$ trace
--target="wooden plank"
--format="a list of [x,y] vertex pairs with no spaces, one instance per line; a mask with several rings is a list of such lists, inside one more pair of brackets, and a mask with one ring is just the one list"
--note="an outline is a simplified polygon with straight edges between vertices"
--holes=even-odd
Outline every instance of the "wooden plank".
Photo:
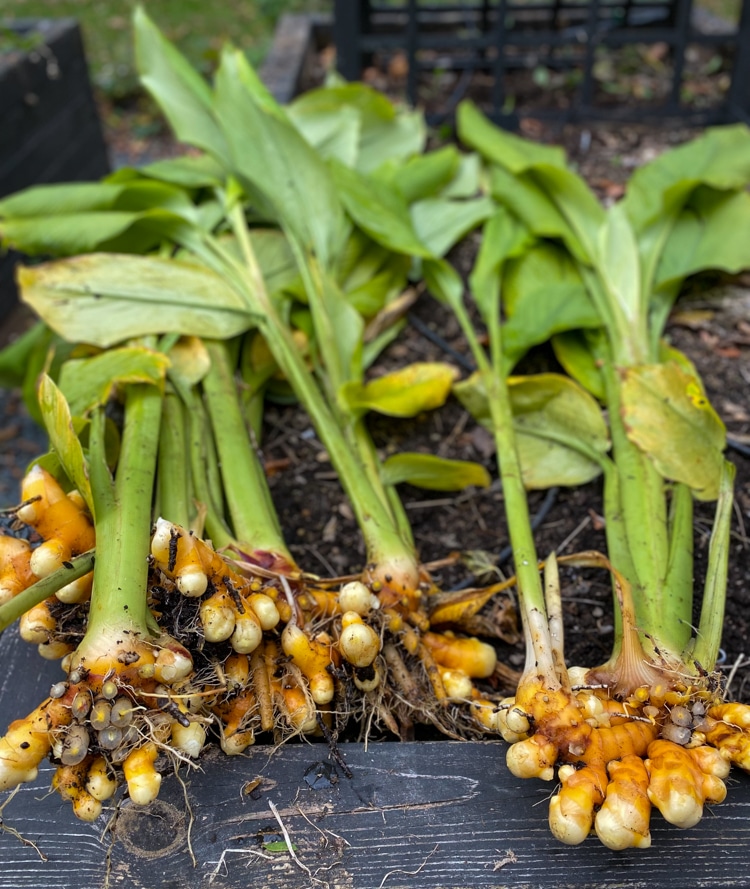
[[[122,800],[112,831],[105,831],[113,806],[94,825],[79,823],[56,794],[47,794],[53,768],[45,766],[35,784],[23,786],[2,812],[3,823],[33,842],[47,860],[6,831],[0,834],[0,885],[18,889],[54,885],[56,889],[112,887],[182,889],[195,887],[293,889],[311,886],[354,889],[534,887],[673,887],[681,889],[746,886],[750,853],[750,777],[734,773],[727,802],[708,811],[699,826],[685,833],[665,823],[657,813],[652,818],[653,846],[648,850],[613,853],[592,837],[580,847],[564,847],[551,838],[546,821],[546,802],[554,786],[512,778],[503,765],[504,743],[439,742],[347,744],[340,748],[353,776],[348,779],[331,760],[323,744],[290,743],[280,749],[256,747],[247,756],[228,758],[213,749],[197,771],[183,772],[184,787],[173,777],[165,779],[158,801],[143,809]],[[60,674],[58,664],[45,662],[10,629],[0,640],[0,712],[3,725],[30,710]],[[271,805],[275,807],[308,874],[285,852],[271,851],[284,839]],[[243,793],[243,787],[258,776],[263,781],[252,794]]]

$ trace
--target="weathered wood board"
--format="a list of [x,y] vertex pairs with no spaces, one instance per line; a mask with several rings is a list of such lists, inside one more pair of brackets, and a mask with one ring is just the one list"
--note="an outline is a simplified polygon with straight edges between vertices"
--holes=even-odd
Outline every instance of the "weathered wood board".
[[[649,850],[612,853],[592,838],[578,848],[564,847],[552,839],[545,820],[551,785],[514,779],[503,766],[504,744],[443,742],[342,745],[341,751],[353,775],[348,779],[331,760],[324,744],[289,744],[278,750],[258,746],[248,756],[229,758],[212,752],[204,769],[183,773],[184,787],[174,778],[165,779],[159,800],[143,810],[123,800],[111,830],[106,830],[113,807],[91,826],[75,820],[67,804],[48,791],[52,768],[45,767],[35,784],[22,787],[1,813],[5,830],[0,833],[0,888],[53,887],[57,889],[99,889],[108,885],[130,889],[216,889],[334,887],[357,889],[453,889],[493,887],[613,887],[750,887],[750,777],[734,773],[727,802],[708,811],[697,828],[683,832],[666,824],[657,813],[652,818],[653,845]],[[11,630],[0,639],[0,719],[2,726],[31,709],[47,686],[59,677],[59,665],[46,663]],[[293,844],[298,863],[288,853],[274,807]],[[13,828],[38,848],[24,845],[6,829]],[[257,778],[263,779],[251,794],[242,790]]]

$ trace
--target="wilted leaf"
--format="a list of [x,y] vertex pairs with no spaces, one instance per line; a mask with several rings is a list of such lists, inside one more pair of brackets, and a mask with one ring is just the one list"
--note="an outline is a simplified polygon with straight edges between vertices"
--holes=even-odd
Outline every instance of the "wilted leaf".
[[68,476],[84,499],[94,517],[94,505],[87,467],[80,441],[74,428],[71,413],[67,402],[61,391],[48,375],[44,374],[41,378],[38,393],[40,407],[50,443]]
[[221,338],[237,335],[250,327],[253,319],[240,296],[218,275],[204,267],[168,259],[112,254],[93,254],[19,270],[19,279],[23,298],[50,327],[68,340],[106,347],[133,337],[166,332]]
[[166,355],[141,347],[128,347],[105,351],[91,358],[69,360],[63,365],[60,376],[59,387],[68,403],[70,411],[76,415],[83,415],[96,405],[106,404],[116,386],[132,383],[162,384],[170,361]]
[[411,417],[423,411],[437,408],[444,404],[458,375],[458,371],[450,365],[437,363],[415,363],[364,384],[353,382],[346,385],[341,392],[341,397],[350,409],[363,413],[370,410],[390,416]]
[[717,498],[721,478],[725,440],[725,428],[706,396],[699,379],[671,360],[667,363],[628,368],[622,371],[622,413],[628,437],[651,458],[659,471],[665,478],[685,483],[699,499],[710,500]]
[[406,483],[425,489],[443,491],[458,491],[470,486],[489,487],[491,479],[486,469],[479,464],[466,461],[450,460],[431,455],[418,453],[400,453],[387,458],[382,465],[381,473],[384,483],[390,485]]
[[210,368],[211,363],[209,354],[202,339],[194,336],[186,336],[180,338],[167,352],[170,365],[169,372],[176,375],[190,386],[196,385],[204,378]]

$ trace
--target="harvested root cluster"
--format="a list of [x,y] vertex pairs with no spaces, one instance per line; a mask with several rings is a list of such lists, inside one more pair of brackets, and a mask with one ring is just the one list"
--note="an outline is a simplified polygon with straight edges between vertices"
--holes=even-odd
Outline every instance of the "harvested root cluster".
[[[116,641],[115,667],[109,646],[84,646],[89,601],[48,597],[22,616],[21,636],[62,659],[67,678],[53,686],[48,699],[27,717],[12,724],[0,743],[0,787],[7,789],[35,777],[40,761],[47,756],[58,766],[52,783],[82,820],[94,820],[119,786],[126,785],[132,801],[145,805],[157,795],[163,769],[171,758],[196,759],[212,733],[226,754],[240,754],[260,736],[277,742],[296,735],[321,736],[332,744],[345,728],[362,736],[378,730],[409,738],[417,724],[428,723],[454,738],[499,732],[498,700],[485,698],[474,682],[494,676],[496,651],[489,643],[461,634],[460,616],[473,616],[489,599],[493,592],[466,593],[447,612],[445,600],[434,598],[438,630],[431,628],[426,604],[432,601],[425,575],[421,592],[401,603],[389,591],[383,606],[382,585],[354,580],[326,584],[293,570],[269,570],[219,551],[181,527],[159,518],[152,537],[148,587],[148,609],[161,634],[147,638],[124,631]],[[38,577],[25,568],[31,548],[24,542],[2,562],[11,587],[28,588]],[[40,536],[56,534],[57,547],[68,559],[94,540],[69,545],[62,530],[36,523]],[[57,483],[45,473],[46,490],[56,491]],[[75,504],[83,521],[91,524],[84,506]]]
[[665,820],[681,828],[691,828],[702,818],[704,804],[723,802],[727,792],[724,782],[732,763],[748,768],[750,708],[737,704],[723,704],[714,692],[696,686],[668,688],[662,685],[637,689],[635,693],[618,702],[602,688],[548,689],[541,685],[524,687],[517,699],[507,700],[501,713],[504,737],[511,743],[507,756],[508,768],[519,777],[536,777],[551,781],[557,775],[560,786],[550,802],[549,820],[552,833],[564,843],[579,844],[594,830],[605,845],[613,849],[650,846],[649,822],[652,806],[660,811]]

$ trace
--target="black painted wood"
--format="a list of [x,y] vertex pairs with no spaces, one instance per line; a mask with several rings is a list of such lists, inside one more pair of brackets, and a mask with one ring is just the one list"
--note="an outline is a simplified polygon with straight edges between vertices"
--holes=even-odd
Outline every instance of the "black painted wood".
[[[331,762],[326,745],[297,743],[274,750],[258,746],[246,756],[230,758],[211,750],[199,769],[183,774],[185,788],[173,777],[165,780],[158,801],[142,810],[123,800],[111,833],[105,831],[113,807],[91,826],[75,820],[68,806],[48,790],[52,769],[46,765],[35,784],[23,786],[2,812],[3,823],[35,843],[47,860],[6,831],[0,833],[0,886],[17,889],[54,885],[55,889],[98,889],[107,885],[132,889],[189,889],[212,886],[217,889],[331,887],[410,889],[509,887],[598,887],[672,887],[686,889],[750,886],[750,777],[734,773],[727,802],[708,811],[697,828],[684,832],[666,824],[657,813],[652,818],[653,846],[645,851],[610,852],[593,837],[579,847],[564,847],[551,838],[546,823],[546,802],[553,785],[515,779],[505,770],[503,742],[467,743],[439,742],[341,745],[353,777],[348,778]],[[45,662],[10,629],[0,639],[0,720],[3,726],[30,710],[60,674],[58,664]],[[300,865],[286,852],[277,850],[283,839],[272,805],[287,830]],[[260,784],[251,794],[242,790],[260,777]]]
[[[110,164],[90,84],[79,26],[74,19],[16,21],[8,26],[20,34],[37,33],[42,43],[29,53],[15,51],[0,58],[0,197],[39,183],[97,179],[109,172]],[[18,299],[12,273],[20,255],[0,256],[0,319],[13,308]]]

